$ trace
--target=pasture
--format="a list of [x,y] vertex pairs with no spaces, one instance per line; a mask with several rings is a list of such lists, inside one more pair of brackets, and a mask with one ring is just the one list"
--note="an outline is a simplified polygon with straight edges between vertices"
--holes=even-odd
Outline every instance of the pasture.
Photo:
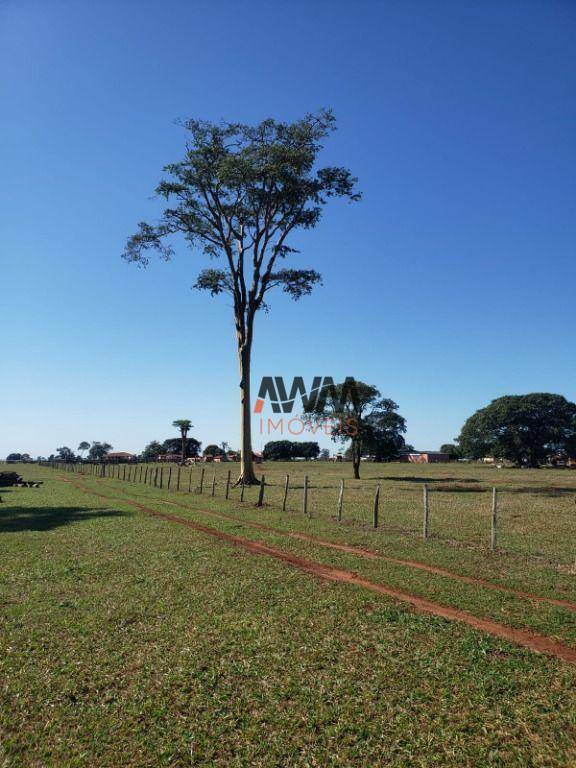
[[[286,478],[289,474],[289,486],[285,507],[288,514],[302,514],[304,477],[308,477],[307,510],[311,516],[337,522],[341,479],[344,482],[341,523],[353,529],[372,526],[375,490],[380,485],[378,529],[384,533],[398,533],[413,538],[420,537],[423,526],[423,486],[427,483],[429,490],[429,536],[439,542],[483,549],[490,546],[492,488],[496,486],[498,494],[497,542],[499,550],[535,558],[545,558],[568,568],[576,559],[576,471],[559,469],[523,470],[511,468],[498,469],[492,466],[455,463],[446,464],[362,463],[362,480],[353,480],[350,463],[316,462],[267,462],[256,467],[257,476],[265,475],[265,505],[270,510],[282,510]],[[198,494],[202,485],[202,496],[211,497],[213,484],[215,498],[225,498],[228,471],[232,477],[227,500],[239,502],[241,497],[248,507],[258,500],[259,488],[252,486],[243,490],[234,486],[236,463],[211,463],[182,468],[179,489]],[[149,468],[147,484],[151,483],[158,464],[132,466],[118,465],[107,469],[121,477],[125,471],[140,484],[145,480],[144,468]],[[163,464],[162,490],[175,490],[178,468]]]
[[[0,736],[0,766],[368,766],[567,766],[576,762],[576,578],[573,571],[576,474],[568,471],[518,471],[466,466],[364,465],[362,481],[348,479],[349,464],[266,464],[265,506],[256,509],[257,488],[232,489],[224,499],[228,465],[206,466],[202,496],[198,493],[199,467],[183,470],[180,490],[31,466],[16,467],[28,479],[45,479],[42,489],[1,489],[0,542],[2,621]],[[487,549],[491,486],[500,487],[502,515],[501,549],[494,554]],[[420,537],[422,482],[430,484],[431,538],[425,542]],[[381,483],[381,518],[378,530],[371,527],[371,502],[376,483]],[[346,479],[343,522],[334,519],[340,477]],[[309,475],[309,518],[301,513],[303,475]],[[285,472],[293,482],[285,513],[281,509]],[[356,582],[336,575],[353,574]]]

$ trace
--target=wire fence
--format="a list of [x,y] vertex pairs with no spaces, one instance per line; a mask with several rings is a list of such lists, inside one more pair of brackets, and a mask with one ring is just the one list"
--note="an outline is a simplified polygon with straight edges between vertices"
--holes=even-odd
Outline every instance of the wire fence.
[[344,525],[353,525],[461,545],[546,559],[559,564],[572,564],[575,560],[576,524],[576,487],[493,486],[480,483],[441,482],[410,478],[371,482],[329,477],[318,471],[307,474],[286,474],[273,470],[261,475],[259,485],[237,485],[230,464],[185,465],[129,463],[125,464],[51,462],[44,465],[55,469],[149,486],[169,492],[190,493],[312,518],[320,518]]

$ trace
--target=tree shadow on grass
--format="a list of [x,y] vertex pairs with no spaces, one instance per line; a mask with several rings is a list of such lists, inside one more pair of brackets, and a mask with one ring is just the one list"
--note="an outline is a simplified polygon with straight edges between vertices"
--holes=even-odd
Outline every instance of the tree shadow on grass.
[[428,484],[454,482],[463,483],[477,483],[481,482],[477,478],[463,477],[436,477],[414,476],[392,475],[385,476],[377,476],[365,479],[373,479],[389,481],[394,481],[412,483],[426,483]]
[[123,516],[131,513],[107,509],[95,509],[87,507],[9,507],[2,504],[0,508],[0,533],[15,533],[25,531],[48,531],[58,527],[96,518],[107,518]]

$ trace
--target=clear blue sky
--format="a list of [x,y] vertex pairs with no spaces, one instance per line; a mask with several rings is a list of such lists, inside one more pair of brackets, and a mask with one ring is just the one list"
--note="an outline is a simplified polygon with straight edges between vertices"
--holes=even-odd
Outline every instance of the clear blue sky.
[[325,162],[348,165],[359,178],[365,200],[357,205],[334,204],[317,230],[300,236],[298,265],[322,271],[325,286],[296,305],[280,295],[256,327],[254,384],[264,375],[353,375],[375,385],[398,402],[409,423],[408,440],[424,450],[454,438],[467,415],[499,395],[550,390],[576,400],[575,310],[576,236],[576,3],[571,0],[440,0],[269,2],[194,2],[3,0],[0,4],[0,98],[2,106],[0,229],[2,352],[0,359],[0,457],[13,450],[47,455],[62,443],[75,448],[80,440],[108,440],[119,450],[139,451],[149,439],[170,437],[172,419],[191,417],[198,440],[238,445],[238,381],[231,310],[226,299],[213,299],[190,289],[203,257],[181,249],[175,261],[139,270],[120,260],[125,240],[142,218],[154,219],[159,204],[150,197],[164,164],[181,157],[184,133],[173,122],[178,117],[256,121],[269,116],[288,120],[325,105],[334,109],[340,128],[325,150]]

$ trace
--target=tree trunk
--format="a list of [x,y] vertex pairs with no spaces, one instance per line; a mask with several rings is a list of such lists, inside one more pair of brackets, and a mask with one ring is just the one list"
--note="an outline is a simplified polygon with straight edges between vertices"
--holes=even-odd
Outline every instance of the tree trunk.
[[258,483],[254,470],[251,429],[251,406],[250,383],[251,353],[251,338],[245,344],[239,346],[239,363],[241,382],[241,445],[240,474],[236,484],[254,485]]
[[352,459],[353,467],[354,479],[360,479],[360,460],[361,450],[360,443],[353,441],[352,444]]

